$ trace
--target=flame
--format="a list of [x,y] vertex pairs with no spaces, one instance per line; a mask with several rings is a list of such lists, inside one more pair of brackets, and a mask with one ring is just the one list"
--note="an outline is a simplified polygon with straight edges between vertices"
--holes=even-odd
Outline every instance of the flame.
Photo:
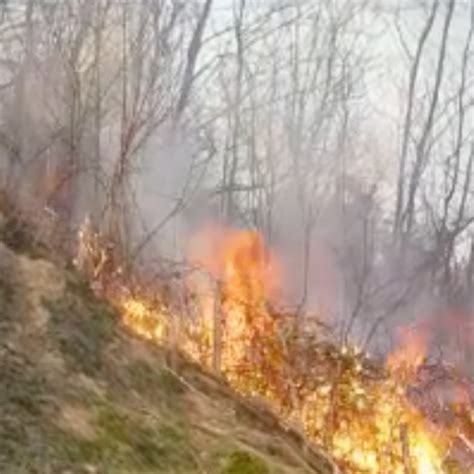
[[125,325],[131,328],[139,335],[147,339],[162,342],[164,339],[166,328],[163,315],[153,307],[138,299],[131,298],[124,300],[120,307],[123,321]]
[[[428,349],[428,340],[424,331],[407,328],[401,330],[401,345],[387,359],[387,371],[368,376],[366,357],[360,350],[350,346],[339,348],[335,345],[307,344],[303,346],[296,336],[298,332],[295,316],[292,320],[290,336],[282,337],[283,319],[272,308],[272,302],[277,295],[282,281],[281,269],[275,255],[267,249],[261,236],[255,231],[214,228],[207,229],[194,240],[190,254],[190,262],[202,270],[188,279],[188,287],[195,300],[198,317],[181,319],[180,349],[210,369],[214,356],[219,351],[219,371],[235,389],[246,395],[263,397],[278,414],[289,423],[301,425],[308,438],[328,451],[346,473],[417,474],[447,474],[444,463],[458,430],[435,426],[412,403],[406,393],[425,359]],[[160,342],[166,341],[170,319],[166,305],[150,305],[145,298],[121,297],[118,304],[125,324],[144,337]]]
[[[361,366],[355,362],[353,349],[347,348],[345,356],[338,365],[347,364],[334,382],[310,394],[304,401],[305,410],[301,416],[309,437],[328,449],[347,472],[389,473],[401,473],[411,472],[419,474],[444,473],[442,465],[449,446],[447,438],[436,430],[408,400],[403,387],[397,380],[391,377],[370,381],[363,376]],[[327,432],[331,436],[326,440]]]
[[[395,378],[364,384],[361,364],[357,362],[357,349],[344,347],[341,352],[341,368],[337,379],[305,394],[299,394],[300,404],[287,410],[288,395],[284,389],[288,372],[284,370],[283,348],[277,344],[277,323],[267,305],[281,282],[281,272],[276,258],[265,247],[262,237],[257,232],[240,230],[224,231],[214,229],[207,233],[205,239],[215,251],[201,253],[207,256],[200,262],[221,284],[219,295],[223,318],[222,365],[228,379],[241,391],[249,395],[257,393],[266,397],[281,414],[286,414],[288,418],[301,422],[309,438],[326,447],[348,472],[398,473],[403,474],[409,469],[416,474],[442,474],[442,462],[447,449],[447,442],[406,399],[402,383],[407,383],[424,360],[427,350],[427,341],[422,333],[407,329],[402,332],[402,345],[389,357],[388,366],[394,377],[398,373],[400,384]],[[406,435],[401,431],[404,425]]]
[[408,327],[403,327],[399,329],[401,342],[400,346],[393,352],[389,356],[387,360],[387,365],[390,371],[407,381],[413,380],[419,367],[420,367],[426,358],[428,347],[427,337],[423,331]]
[[[194,247],[191,258],[213,278],[208,283],[208,290],[198,294],[203,316],[208,328],[213,327],[217,320],[223,329],[219,350],[221,354],[220,369],[237,388],[247,393],[264,393],[270,397],[268,379],[276,376],[275,371],[280,371],[283,365],[279,360],[275,322],[268,311],[268,302],[276,291],[281,279],[278,263],[274,255],[266,249],[262,238],[257,232],[233,229],[229,231],[213,228],[205,230],[202,240],[208,244],[198,250]],[[214,251],[209,251],[209,245]]]

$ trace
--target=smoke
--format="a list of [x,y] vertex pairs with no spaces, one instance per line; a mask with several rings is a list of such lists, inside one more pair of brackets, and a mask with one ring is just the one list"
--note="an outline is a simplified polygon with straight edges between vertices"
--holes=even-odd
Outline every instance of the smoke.
[[133,178],[135,212],[134,219],[134,244],[140,246],[142,242],[147,242],[141,249],[141,256],[143,261],[152,260],[152,265],[157,261],[175,263],[185,263],[189,253],[190,241],[195,235],[209,224],[223,224],[217,202],[212,192],[213,184],[210,178],[209,163],[203,159],[198,140],[193,133],[166,126],[154,133],[140,154],[139,163]]
[[[423,242],[414,241],[406,248],[404,261],[400,262],[399,253],[392,240],[391,229],[385,219],[386,210],[382,205],[379,190],[370,179],[363,179],[356,174],[347,175],[343,192],[335,185],[315,203],[314,219],[310,228],[305,226],[306,216],[303,212],[296,184],[289,179],[279,192],[273,205],[276,210],[271,235],[266,235],[267,244],[278,257],[282,267],[283,293],[279,301],[289,307],[321,320],[333,327],[336,337],[349,339],[377,353],[385,354],[397,343],[395,328],[402,326],[416,326],[423,321],[433,319],[441,303],[434,295],[423,266],[429,261],[431,249]],[[215,162],[207,170],[201,165],[199,143],[194,134],[163,127],[152,136],[140,155],[133,182],[136,211],[134,237],[136,243],[147,242],[142,250],[141,259],[147,267],[165,269],[179,263],[186,263],[194,240],[206,227],[225,228],[254,228],[253,224],[240,217],[230,222],[222,217],[219,196],[214,192],[216,188]]]
[[[241,78],[231,16],[219,35],[210,32],[197,65],[197,77],[181,124],[174,123],[173,112],[188,51],[181,47],[190,32],[181,35],[181,10],[161,16],[164,26],[145,21],[153,12],[129,10],[130,18],[138,12],[145,28],[128,25],[131,42],[144,50],[128,51],[116,23],[118,11],[104,19],[103,52],[96,71],[96,32],[86,27],[86,16],[76,25],[61,25],[73,38],[59,51],[54,31],[37,32],[38,43],[9,68],[2,66],[2,75],[13,87],[1,90],[0,163],[3,185],[28,196],[38,208],[48,206],[75,224],[94,211],[102,218],[112,178],[129,131],[141,130],[142,145],[127,156],[125,194],[131,217],[127,223],[133,247],[145,267],[165,269],[186,261],[191,239],[208,225],[259,229],[283,265],[285,305],[318,318],[333,326],[336,335],[385,352],[392,342],[395,327],[425,320],[439,321],[436,315],[457,305],[468,315],[471,297],[462,276],[455,278],[465,301],[447,301],[443,278],[451,272],[459,275],[457,257],[444,263],[446,248],[434,242],[451,226],[452,215],[441,222],[442,194],[438,191],[450,176],[470,176],[464,147],[459,173],[447,168],[446,156],[454,156],[452,143],[458,128],[457,94],[461,54],[450,54],[454,58],[440,100],[448,96],[431,135],[447,133],[442,144],[425,157],[431,175],[420,189],[414,232],[400,246],[392,234],[399,152],[399,130],[407,103],[406,79],[410,71],[386,28],[386,19],[361,30],[359,22],[365,15],[354,2],[337,2],[337,13],[326,2],[299,4],[308,21],[301,24],[288,15],[292,8],[262,16],[249,10],[242,17],[243,72]],[[426,81],[427,92],[420,88],[414,95],[416,122],[410,131],[414,142],[423,127],[435,76],[431,64],[440,44],[432,34],[418,75]],[[459,52],[465,44],[465,21],[459,16],[449,50]],[[403,15],[396,27],[423,26],[424,16],[417,15],[405,25]],[[75,42],[80,50],[76,64],[69,62]],[[231,200],[236,212],[230,216],[223,202]],[[466,118],[464,143],[473,137]],[[463,187],[458,184],[452,208],[460,199]],[[292,49],[295,34],[301,35],[298,51]],[[446,333],[445,318],[433,325]],[[384,31],[379,40],[370,41],[379,29]],[[460,245],[468,248],[469,230]],[[96,181],[100,179],[100,193],[95,193]],[[434,27],[440,33],[441,16]],[[262,27],[266,34],[252,36]],[[97,87],[103,96],[97,102]]]

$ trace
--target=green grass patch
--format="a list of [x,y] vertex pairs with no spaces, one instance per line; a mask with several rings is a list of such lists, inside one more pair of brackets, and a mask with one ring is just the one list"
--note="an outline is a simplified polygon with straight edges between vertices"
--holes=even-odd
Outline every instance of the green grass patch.
[[260,458],[246,451],[234,451],[228,458],[226,464],[220,474],[270,474],[270,471],[265,462]]
[[186,390],[182,383],[174,374],[167,370],[164,369],[159,372],[159,382],[161,387],[170,395],[178,395],[183,394]]
[[51,334],[58,342],[65,361],[73,370],[80,371],[90,376],[96,375],[102,366],[102,349],[112,337],[115,326],[114,312],[109,305],[96,299],[92,292],[85,299],[83,287],[69,284],[63,298],[53,302],[44,302],[51,314],[49,325]]
[[82,464],[90,464],[100,467],[106,467],[111,472],[115,472],[119,469],[128,469],[133,473],[148,472],[190,473],[196,471],[197,467],[194,458],[194,449],[184,428],[178,424],[170,423],[164,423],[152,426],[142,419],[136,419],[116,410],[112,405],[108,404],[100,407],[96,422],[97,436],[91,440],[66,437],[62,443],[68,461],[75,465]]

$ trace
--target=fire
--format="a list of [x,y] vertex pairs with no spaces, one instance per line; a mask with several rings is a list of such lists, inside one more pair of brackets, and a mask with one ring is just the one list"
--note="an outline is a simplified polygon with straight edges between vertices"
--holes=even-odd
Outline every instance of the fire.
[[164,318],[162,314],[154,308],[146,304],[144,301],[131,298],[123,301],[120,308],[124,324],[132,329],[141,336],[147,339],[162,342],[164,339],[166,327],[164,322]]
[[412,379],[424,361],[426,357],[428,346],[427,339],[424,333],[420,330],[416,330],[413,328],[403,327],[399,330],[401,337],[401,344],[395,351],[390,354],[387,360],[387,365],[389,370],[402,376],[406,379]]
[[402,385],[395,379],[391,377],[372,379],[364,375],[360,364],[355,361],[355,354],[349,349],[337,364],[341,371],[333,383],[309,394],[302,404],[305,408],[302,418],[309,437],[329,450],[347,472],[389,473],[401,473],[410,472],[424,474],[445,472],[441,467],[449,446],[446,438],[433,427],[407,399]]
[[[265,247],[263,239],[256,231],[228,230],[212,228],[199,235],[190,252],[190,262],[202,270],[187,280],[198,316],[194,319],[182,316],[180,330],[180,349],[210,369],[216,369],[237,390],[246,395],[263,397],[278,414],[290,424],[301,426],[309,439],[327,450],[346,473],[417,474],[449,474],[444,464],[455,438],[460,434],[458,428],[433,425],[412,402],[406,393],[428,353],[428,340],[423,331],[408,329],[401,330],[401,346],[388,357],[386,369],[374,369],[367,356],[352,346],[341,347],[319,340],[317,335],[303,343],[298,328],[297,316],[286,318],[274,310],[272,302],[281,284],[281,270],[275,255]],[[121,297],[118,304],[125,324],[143,337],[165,343],[169,330],[170,312],[164,303],[156,304],[147,303],[147,298]]]
[[[267,380],[276,377],[276,372],[281,371],[283,366],[277,346],[276,324],[268,309],[268,303],[281,279],[277,260],[265,247],[263,240],[257,232],[238,230],[226,231],[213,229],[205,231],[203,240],[208,244],[198,250],[194,248],[191,258],[213,278],[208,281],[208,289],[198,295],[204,318],[208,323],[208,328],[217,323],[221,326],[221,339],[216,350],[220,352],[220,369],[237,388],[247,393],[260,393],[270,396],[271,387]],[[209,245],[214,250],[209,252]]]

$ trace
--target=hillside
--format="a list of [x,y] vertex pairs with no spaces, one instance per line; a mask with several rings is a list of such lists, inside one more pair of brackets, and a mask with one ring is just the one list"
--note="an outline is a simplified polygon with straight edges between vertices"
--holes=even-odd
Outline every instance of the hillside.
[[149,344],[131,335],[122,327],[116,314],[106,303],[97,300],[84,281],[72,270],[65,270],[46,259],[13,249],[0,241],[0,420],[0,473],[68,473],[136,473],[299,474],[310,473],[329,474],[335,471],[324,455],[307,447],[296,433],[283,430],[276,419],[263,409],[238,398],[229,388],[179,356],[174,371],[168,367],[167,350]]

